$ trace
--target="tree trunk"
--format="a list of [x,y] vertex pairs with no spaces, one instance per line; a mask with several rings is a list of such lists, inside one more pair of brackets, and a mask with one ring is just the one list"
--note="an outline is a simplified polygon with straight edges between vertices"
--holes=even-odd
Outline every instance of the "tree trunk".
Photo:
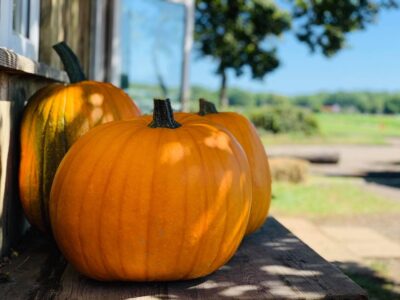
[[177,1],[176,0],[172,2],[183,3],[185,7],[185,26],[183,46],[183,50],[182,73],[180,98],[181,102],[181,110],[185,112],[189,112],[190,100],[190,84],[189,80],[190,72],[190,58],[191,52],[193,45],[194,27],[195,17],[195,1],[191,0]]
[[229,104],[229,100],[227,94],[227,78],[226,73],[224,70],[221,74],[221,79],[220,96],[219,100],[220,104],[220,108],[227,108]]

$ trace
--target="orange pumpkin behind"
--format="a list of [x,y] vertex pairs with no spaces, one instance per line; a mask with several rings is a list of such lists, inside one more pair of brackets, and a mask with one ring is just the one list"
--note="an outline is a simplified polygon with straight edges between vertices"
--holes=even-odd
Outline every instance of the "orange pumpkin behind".
[[248,235],[261,227],[267,217],[271,201],[271,177],[267,154],[253,124],[246,117],[234,112],[218,112],[213,103],[201,99],[199,100],[200,106],[199,115],[217,124],[220,124],[231,132],[242,146],[247,156],[249,162],[252,178],[252,205],[249,222],[247,230]]

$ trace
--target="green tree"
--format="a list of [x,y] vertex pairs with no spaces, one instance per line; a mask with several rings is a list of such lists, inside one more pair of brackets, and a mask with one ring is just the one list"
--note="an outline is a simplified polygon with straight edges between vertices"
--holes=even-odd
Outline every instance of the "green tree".
[[254,78],[263,78],[265,74],[274,70],[279,66],[279,61],[276,55],[276,48],[269,43],[263,43],[267,38],[279,35],[290,27],[290,18],[289,14],[281,10],[271,1],[263,1],[237,0],[233,1],[221,0],[198,0],[196,3],[196,12],[195,35],[196,44],[201,53],[206,56],[210,56],[218,61],[217,73],[221,76],[220,99],[220,103],[223,107],[228,105],[227,89],[227,70],[233,70],[237,76],[242,75],[245,67],[249,67]]
[[255,104],[255,98],[253,93],[241,89],[235,88],[231,88],[228,93],[229,105],[236,106],[251,106]]
[[388,100],[385,104],[385,108],[384,109],[385,113],[389,114],[393,114],[400,113],[400,98],[394,96],[389,99]]
[[[277,55],[277,37],[289,30],[293,31],[300,42],[305,43],[312,52],[319,52],[326,56],[332,56],[345,46],[346,34],[352,31],[364,29],[368,24],[372,23],[380,10],[386,8],[398,7],[395,0],[288,0],[284,1],[264,0],[196,0],[195,40],[197,48],[201,55],[211,57],[218,62],[216,72],[221,76],[220,99],[220,106],[228,106],[227,87],[227,73],[230,69],[238,76],[242,75],[245,69],[249,69],[254,79],[263,79],[265,75],[277,69],[280,63]],[[285,3],[284,7],[280,4]]]

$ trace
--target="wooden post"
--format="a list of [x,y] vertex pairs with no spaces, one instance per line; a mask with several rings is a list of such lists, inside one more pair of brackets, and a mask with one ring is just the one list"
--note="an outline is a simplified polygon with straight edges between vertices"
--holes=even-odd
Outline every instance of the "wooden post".
[[92,0],[93,4],[91,14],[91,47],[91,63],[89,75],[89,78],[94,80],[110,82],[117,86],[120,86],[121,64],[119,52],[119,39],[120,35],[119,30],[120,0]]
[[42,64],[20,55],[10,50],[4,48],[0,48],[0,163],[0,256],[8,254],[11,247],[16,245],[27,227],[27,223],[24,217],[19,199],[18,182],[18,176],[20,156],[19,136],[20,126],[24,105],[30,96],[40,88],[55,81],[66,81],[67,77],[65,73]]
[[106,13],[106,0],[94,0],[92,5],[91,18],[91,58],[89,76],[90,79],[98,81],[105,81],[105,71],[106,71],[104,67],[105,63],[104,53],[103,49],[105,44],[104,41],[104,29],[105,25],[106,25],[104,21]]
[[185,8],[184,38],[182,50],[183,54],[181,69],[181,80],[180,95],[181,107],[182,111],[189,111],[190,91],[190,57],[193,44],[194,22],[195,4],[195,0],[167,0],[171,2],[183,4]]

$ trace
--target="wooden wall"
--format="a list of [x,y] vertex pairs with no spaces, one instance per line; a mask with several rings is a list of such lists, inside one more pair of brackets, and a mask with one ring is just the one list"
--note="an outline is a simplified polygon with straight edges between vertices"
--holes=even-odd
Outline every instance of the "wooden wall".
[[28,98],[37,90],[52,81],[45,78],[22,74],[18,72],[3,72],[0,68],[0,159],[1,163],[0,172],[0,254],[5,254],[17,241],[26,228],[27,224],[23,215],[18,195],[19,143],[19,138],[20,122],[24,106]]
[[118,0],[41,0],[40,36],[39,49],[39,63],[18,55],[11,51],[0,48],[0,255],[5,254],[17,242],[27,225],[23,215],[18,195],[19,127],[23,109],[30,96],[41,87],[55,81],[67,82],[68,78],[62,70],[61,62],[51,46],[61,41],[66,41],[78,56],[86,74],[90,77],[99,80],[106,80],[111,68],[115,68],[110,62],[111,53],[110,39],[113,35],[113,20],[110,15],[114,10],[114,6]]
[[53,45],[61,41],[66,41],[79,57],[85,72],[89,73],[91,61],[91,50],[92,26],[91,13],[96,1],[92,0],[41,0],[40,32],[39,53],[39,61],[56,68],[62,69],[60,60],[52,49]]

